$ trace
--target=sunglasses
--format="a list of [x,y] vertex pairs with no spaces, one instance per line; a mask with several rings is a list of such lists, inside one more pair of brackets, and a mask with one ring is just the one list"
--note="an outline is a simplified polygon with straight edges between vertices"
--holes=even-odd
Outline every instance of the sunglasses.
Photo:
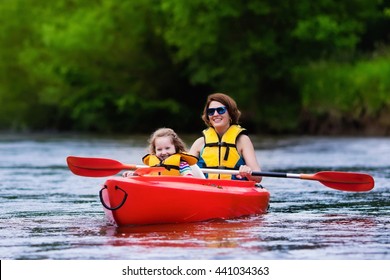
[[219,115],[220,115],[224,114],[227,110],[227,109],[224,105],[223,107],[213,108],[208,108],[207,111],[207,115],[209,116],[213,116],[215,113],[216,110]]

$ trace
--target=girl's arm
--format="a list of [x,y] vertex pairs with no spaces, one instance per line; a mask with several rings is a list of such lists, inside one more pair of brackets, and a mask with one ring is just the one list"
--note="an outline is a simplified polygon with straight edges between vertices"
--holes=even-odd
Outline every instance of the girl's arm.
[[193,176],[193,173],[191,168],[189,164],[185,161],[181,161],[180,163],[179,170],[181,175],[184,176]]

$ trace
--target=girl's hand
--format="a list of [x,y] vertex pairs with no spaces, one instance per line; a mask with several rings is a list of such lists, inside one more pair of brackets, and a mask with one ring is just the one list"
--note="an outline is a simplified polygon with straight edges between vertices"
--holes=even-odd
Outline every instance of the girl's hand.
[[132,171],[127,171],[123,173],[122,176],[125,177],[129,177],[134,175],[134,172]]
[[250,167],[246,165],[241,165],[239,169],[239,175],[236,175],[237,178],[241,179],[245,178],[250,179],[252,171]]

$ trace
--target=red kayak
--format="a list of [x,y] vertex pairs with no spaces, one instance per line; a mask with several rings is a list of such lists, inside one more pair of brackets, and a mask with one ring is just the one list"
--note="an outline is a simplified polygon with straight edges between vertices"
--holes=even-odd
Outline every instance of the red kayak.
[[128,178],[118,177],[112,177],[106,180],[104,187],[100,191],[100,198],[109,220],[119,226],[174,223],[183,223],[205,221],[215,219],[230,219],[239,217],[266,213],[268,208],[270,194],[266,189],[256,186],[255,182],[249,181],[206,179],[184,176],[133,176]]
[[[107,180],[100,192],[100,199],[110,220],[120,226],[131,225],[195,222],[213,219],[230,219],[244,216],[267,213],[270,193],[251,181],[223,180],[217,180],[180,176],[135,176],[127,178],[113,177]],[[256,176],[290,178],[309,180],[315,180],[330,188],[344,191],[361,192],[373,190],[374,185],[373,176],[362,173],[331,171],[322,171],[315,174],[301,174],[274,172],[265,172],[255,171],[251,174]],[[164,167],[149,167],[125,164],[115,160],[103,158],[92,158],[69,156],[66,161],[70,169],[76,175],[91,177],[104,177],[114,175],[123,170],[134,170],[139,175],[151,174]],[[238,170],[208,169],[201,169],[200,172],[209,173],[238,174]]]

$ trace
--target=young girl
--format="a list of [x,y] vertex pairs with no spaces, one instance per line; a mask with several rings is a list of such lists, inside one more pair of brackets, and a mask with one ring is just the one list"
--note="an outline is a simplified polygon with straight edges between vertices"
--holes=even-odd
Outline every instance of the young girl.
[[172,175],[193,176],[193,174],[190,165],[196,164],[198,159],[194,156],[187,154],[185,145],[182,139],[170,128],[160,128],[155,131],[148,140],[149,144],[149,151],[150,153],[143,157],[143,162],[150,166],[161,166],[167,169],[160,175]]
[[[160,128],[153,133],[148,140],[149,144],[149,153],[143,157],[143,162],[148,165],[154,167],[158,166],[161,167],[165,167],[166,170],[158,174],[160,175],[171,175],[194,176],[204,178],[204,175],[196,165],[198,159],[194,156],[187,154],[185,144],[171,128]],[[133,172],[125,172],[122,176],[127,177],[133,175]],[[190,165],[196,167],[193,171]]]

